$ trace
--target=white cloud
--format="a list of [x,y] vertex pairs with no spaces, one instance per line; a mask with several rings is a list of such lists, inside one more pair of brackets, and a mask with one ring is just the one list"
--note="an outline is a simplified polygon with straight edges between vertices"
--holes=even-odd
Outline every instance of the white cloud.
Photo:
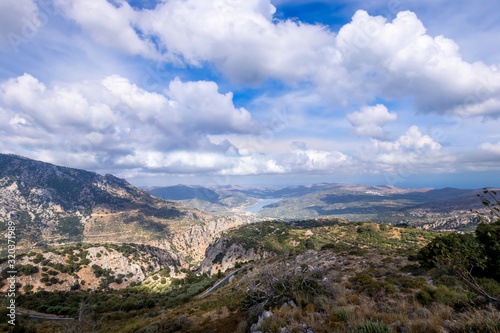
[[99,43],[108,46],[114,47],[126,53],[141,55],[150,58],[156,58],[159,56],[156,51],[154,44],[147,39],[141,38],[136,30],[136,22],[139,17],[140,13],[136,11],[125,1],[118,1],[119,5],[115,6],[105,0],[54,0],[57,5],[61,8],[66,16],[75,21]]
[[[234,147],[226,141],[214,145],[207,136],[227,133],[244,134],[259,133],[261,127],[244,108],[234,108],[231,93],[219,94],[216,83],[203,81],[193,82],[182,82],[177,79],[171,82],[170,88],[162,94],[143,90],[122,77],[116,75],[110,76],[101,81],[92,82],[60,83],[49,87],[28,74],[0,82],[0,132],[3,138],[0,149],[9,150],[16,145],[22,147],[29,155],[31,150],[41,152],[50,160],[61,158],[60,152],[80,154],[90,154],[95,157],[86,159],[86,167],[98,167],[92,163],[114,163],[116,156],[133,155],[138,152],[159,152],[181,150],[202,150],[210,152],[235,152]],[[74,163],[83,159],[67,157]],[[64,165],[68,161],[58,161]],[[52,152],[53,157],[46,156]]]
[[366,11],[358,10],[350,23],[341,28],[337,35],[323,26],[307,24],[295,21],[273,19],[274,8],[268,0],[211,1],[195,0],[161,2],[153,9],[132,9],[125,1],[114,7],[105,0],[73,1],[59,0],[67,15],[76,21],[99,42],[114,46],[126,52],[156,59],[162,58],[199,66],[210,62],[231,79],[246,82],[259,82],[271,77],[292,85],[301,82],[313,82],[323,96],[341,103],[353,101],[364,103],[378,97],[387,99],[413,97],[418,109],[425,112],[456,113],[463,115],[498,115],[500,111],[497,106],[500,98],[500,74],[495,67],[479,62],[470,63],[463,60],[455,41],[441,36],[433,37],[427,34],[423,24],[413,12],[399,12],[392,22],[381,16],[370,16]]
[[380,139],[385,139],[391,136],[389,133],[383,130],[383,127],[386,123],[397,120],[397,114],[388,112],[387,108],[383,104],[378,104],[374,106],[367,106],[361,107],[361,110],[347,115],[347,118],[354,128],[355,133],[360,136],[365,136]]
[[258,82],[270,77],[277,77],[289,82],[297,82],[303,80],[309,76],[316,60],[319,60],[329,52],[328,47],[333,43],[333,36],[324,27],[289,21],[272,21],[272,15],[275,9],[268,0],[209,1],[195,0],[182,1],[176,0],[161,3],[153,10],[144,11],[138,23],[146,34],[157,36],[169,55],[174,55],[190,64],[199,65],[207,61],[212,62],[224,73],[233,79],[245,82]]
[[495,144],[488,142],[484,143],[479,146],[480,149],[491,155],[496,155],[500,156],[500,141]]
[[[359,91],[367,98],[379,95],[388,98],[398,98],[412,95],[419,110],[442,113],[455,111],[458,106],[474,107],[500,95],[500,76],[495,67],[489,67],[480,62],[469,63],[462,60],[457,46],[453,41],[442,36],[432,37],[428,35],[421,21],[411,12],[400,12],[392,22],[388,22],[382,17],[374,17],[360,10],[353,17],[352,21],[341,29],[337,37],[337,45],[342,55],[342,66],[346,68],[353,83],[352,91]],[[333,90],[337,85],[333,77],[325,80],[326,85],[330,79]],[[483,114],[480,110],[474,115]]]
[[411,126],[405,134],[392,141],[382,141],[375,139],[371,139],[371,144],[359,158],[363,161],[375,165],[375,170],[383,170],[387,172],[395,172],[402,167],[411,168],[413,173],[444,171],[446,170],[451,171],[451,167],[456,158],[442,151],[442,146],[427,135],[423,135],[417,126]]

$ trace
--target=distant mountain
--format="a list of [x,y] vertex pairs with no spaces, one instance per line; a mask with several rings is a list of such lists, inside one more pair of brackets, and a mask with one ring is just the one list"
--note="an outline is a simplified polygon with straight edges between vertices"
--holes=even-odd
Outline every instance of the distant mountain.
[[[168,193],[168,198],[182,197],[182,203],[213,214],[225,215],[234,214],[253,218],[253,220],[276,219],[298,220],[326,216],[331,216],[358,221],[368,220],[396,224],[409,224],[437,230],[473,230],[477,222],[477,216],[468,210],[485,210],[477,196],[483,190],[475,190],[451,188],[437,189],[430,188],[416,189],[403,189],[387,185],[375,186],[358,184],[321,183],[317,184],[292,186],[242,186],[234,185],[222,186],[190,187],[176,186],[155,188],[157,195],[165,198],[161,193]],[[266,205],[256,214],[251,214],[244,210],[262,200],[271,198],[280,200]],[[191,197],[187,198],[186,193],[190,193]],[[152,194],[156,193],[147,189]]]
[[[15,221],[17,247],[21,249],[38,248],[82,242],[87,243],[132,243],[145,244],[179,252],[195,261],[203,258],[205,248],[219,232],[229,227],[241,224],[240,219],[219,219],[182,204],[157,198],[140,189],[134,187],[124,180],[111,175],[103,176],[93,172],[58,166],[13,155],[0,154],[0,223],[0,232],[7,233],[7,221]],[[7,238],[1,237],[0,243],[5,243]]]
[[227,190],[223,187],[217,188],[211,188],[199,186],[183,185],[177,185],[173,186],[158,187],[150,186],[143,189],[152,195],[162,199],[178,201],[186,205],[214,215],[221,216],[237,215],[242,213],[245,207],[255,204],[259,200],[255,197],[239,191],[235,191]]
[[146,191],[152,195],[163,199],[170,200],[185,200],[198,199],[209,202],[214,203],[219,203],[220,195],[216,192],[207,188],[199,186],[179,185],[174,186],[160,187],[153,187],[145,188]]

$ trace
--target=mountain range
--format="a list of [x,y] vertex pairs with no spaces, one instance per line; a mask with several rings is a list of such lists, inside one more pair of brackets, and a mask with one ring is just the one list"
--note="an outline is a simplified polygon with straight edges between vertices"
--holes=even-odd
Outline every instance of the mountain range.
[[195,186],[181,185],[162,187],[148,187],[144,189],[151,194],[165,199],[177,201],[211,214],[220,215],[238,215],[254,221],[269,219],[299,220],[326,216],[330,216],[357,221],[372,221],[381,223],[406,224],[434,230],[473,230],[477,224],[477,215],[469,210],[484,211],[484,207],[477,195],[482,193],[483,189],[461,189],[453,188],[435,189],[431,188],[413,189],[402,189],[392,186],[375,186],[355,184],[321,184],[294,186]]

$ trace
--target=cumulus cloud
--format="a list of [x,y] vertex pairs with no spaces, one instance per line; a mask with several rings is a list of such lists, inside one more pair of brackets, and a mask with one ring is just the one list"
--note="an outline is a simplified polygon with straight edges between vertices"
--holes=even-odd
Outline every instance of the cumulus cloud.
[[219,152],[195,152],[189,151],[153,152],[139,151],[133,154],[117,158],[117,165],[131,169],[141,166],[143,170],[156,173],[183,174],[195,174],[202,173],[211,175],[240,176],[270,174],[287,174],[304,172],[321,173],[343,173],[346,167],[355,164],[351,158],[339,152],[308,150],[293,150],[279,153],[267,152],[256,152],[245,155],[224,154]]
[[428,135],[423,135],[417,126],[411,126],[406,133],[398,138],[391,141],[383,141],[371,138],[371,144],[362,155],[358,156],[360,160],[373,165],[374,170],[392,173],[398,173],[401,169],[410,170],[414,173],[429,172],[439,172],[452,171],[452,167],[455,157],[442,151],[442,146]]
[[[359,11],[352,17],[352,22],[342,27],[337,37],[337,45],[342,55],[342,64],[361,85],[362,89],[373,95],[379,94],[388,98],[397,98],[407,96],[414,96],[417,107],[422,111],[447,112],[455,112],[458,106],[472,107],[483,103],[500,96],[500,74],[494,66],[489,67],[480,62],[469,63],[462,60],[457,44],[453,41],[442,36],[432,37],[426,34],[426,28],[413,12],[400,12],[391,23],[382,17],[374,17],[363,11]],[[484,114],[479,111],[475,114]]]
[[390,133],[383,130],[383,127],[386,123],[397,120],[397,114],[389,112],[385,106],[381,104],[378,104],[374,106],[367,106],[361,107],[361,110],[347,115],[347,118],[353,127],[356,134],[360,136],[365,136],[380,139],[385,139],[390,137]]
[[136,22],[139,17],[140,13],[136,11],[125,1],[118,1],[117,7],[105,0],[54,0],[56,4],[64,13],[67,17],[75,21],[99,43],[108,46],[114,47],[126,53],[141,55],[150,58],[156,58],[160,55],[156,52],[155,46],[150,40],[140,37],[137,30]]
[[337,35],[324,26],[272,18],[276,8],[267,0],[224,1],[176,0],[161,2],[153,9],[133,9],[123,0],[116,7],[105,0],[57,0],[67,16],[76,21],[98,41],[131,54],[200,66],[210,62],[231,79],[248,83],[259,82],[271,77],[292,85],[301,82],[312,82],[324,96],[341,103],[352,101],[363,103],[378,97],[387,99],[413,97],[418,110],[426,112],[449,113],[464,115],[499,115],[500,74],[495,67],[480,62],[470,63],[463,60],[456,42],[445,37],[428,35],[423,24],[414,13],[407,11],[401,12],[390,22],[382,16],[371,16],[364,10],[357,11],[350,22],[341,28]]
[[[117,75],[110,76],[100,81],[94,82],[60,83],[49,87],[29,74],[0,82],[0,131],[3,137],[2,148],[8,150],[17,145],[28,151],[43,152],[50,160],[66,164],[57,153],[63,151],[70,153],[93,155],[85,159],[88,164],[104,162],[114,163],[117,156],[133,156],[140,151],[150,152],[199,150],[222,153],[235,151],[235,147],[226,141],[216,145],[209,140],[208,135],[227,133],[246,134],[259,133],[262,125],[254,120],[246,109],[234,107],[231,93],[219,94],[216,83],[203,81],[193,82],[183,82],[178,79],[172,81],[169,88],[163,93],[148,92],[131,83],[126,79]],[[71,157],[71,162],[77,162],[81,159]],[[53,157],[47,156],[48,152],[53,152]]]

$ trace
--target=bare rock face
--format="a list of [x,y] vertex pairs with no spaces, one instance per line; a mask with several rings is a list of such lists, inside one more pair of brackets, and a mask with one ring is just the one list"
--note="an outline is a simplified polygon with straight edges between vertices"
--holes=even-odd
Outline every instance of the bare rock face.
[[221,238],[214,244],[207,249],[205,258],[200,265],[198,269],[199,273],[207,273],[210,275],[216,274],[219,270],[223,272],[230,268],[234,267],[236,263],[242,263],[254,260],[264,259],[275,255],[274,253],[268,252],[260,248],[256,249],[252,248],[246,249],[240,244],[236,243],[232,243],[228,238]]
[[189,227],[185,232],[174,235],[171,241],[174,248],[183,253],[190,258],[192,262],[201,262],[205,257],[205,253],[207,249],[214,241],[217,238],[226,230],[237,227],[243,224],[243,220],[238,217],[221,217],[223,218],[214,219]]

